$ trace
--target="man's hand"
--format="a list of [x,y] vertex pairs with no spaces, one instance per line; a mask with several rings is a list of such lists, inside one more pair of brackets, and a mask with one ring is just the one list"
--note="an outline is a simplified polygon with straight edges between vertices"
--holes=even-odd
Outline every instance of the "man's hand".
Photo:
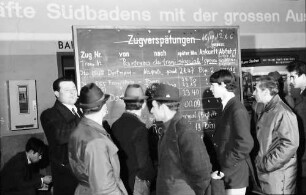
[[47,175],[43,177],[43,183],[48,184],[50,184],[52,181],[52,176],[48,175]]
[[211,178],[216,179],[222,179],[224,177],[224,173],[220,171],[216,171],[212,173],[211,174]]

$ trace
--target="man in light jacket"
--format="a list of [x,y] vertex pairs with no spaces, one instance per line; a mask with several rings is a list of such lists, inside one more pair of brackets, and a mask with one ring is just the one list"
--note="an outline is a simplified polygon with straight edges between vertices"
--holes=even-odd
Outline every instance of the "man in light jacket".
[[69,156],[69,160],[72,170],[79,182],[79,184],[75,191],[75,195],[127,195],[127,193],[123,183],[120,177],[120,167],[118,155],[117,156],[118,149],[110,138],[110,136],[103,127],[102,124],[103,119],[107,112],[106,101],[111,97],[107,94],[104,94],[100,88],[93,83],[90,83],[81,88],[79,105],[83,110],[84,116],[76,128],[71,135],[68,146]]
[[259,150],[255,160],[255,164],[257,171],[261,187],[264,193],[269,194],[295,194],[296,186],[297,164],[296,152],[299,145],[299,137],[298,124],[296,116],[292,111],[281,99],[278,94],[278,87],[277,82],[272,77],[266,76],[260,77],[260,79],[253,94],[258,102],[264,103],[264,108],[258,119],[256,126],[256,133],[259,144]]

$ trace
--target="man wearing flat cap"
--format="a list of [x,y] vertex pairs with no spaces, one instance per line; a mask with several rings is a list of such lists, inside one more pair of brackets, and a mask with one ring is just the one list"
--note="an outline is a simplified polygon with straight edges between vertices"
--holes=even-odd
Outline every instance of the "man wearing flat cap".
[[121,177],[123,180],[129,194],[138,195],[150,195],[150,182],[154,179],[155,173],[149,151],[148,138],[148,130],[145,125],[141,120],[141,114],[146,105],[145,102],[147,98],[139,84],[131,84],[127,86],[123,99],[125,103],[125,108],[126,110],[118,120],[114,122],[111,129],[114,141],[117,145],[119,149],[119,155],[121,166]]
[[117,156],[118,149],[111,139],[110,136],[103,127],[102,124],[103,119],[107,112],[106,102],[109,98],[109,94],[104,94],[100,88],[92,82],[82,87],[79,100],[79,105],[83,110],[84,116],[76,128],[71,135],[68,146],[69,156],[69,161],[72,169],[79,182],[79,184],[75,191],[75,195],[107,194],[118,195],[127,195],[127,193],[123,183],[120,177],[120,165],[118,155]]
[[154,116],[157,121],[163,121],[163,126],[158,145],[158,171],[156,185],[156,194],[161,195],[203,195],[208,188],[211,178],[211,171],[212,169],[210,161],[206,148],[199,132],[189,126],[186,120],[182,116],[179,111],[180,102],[179,89],[170,85],[157,83],[151,85],[147,90],[149,95],[148,104],[150,111]]

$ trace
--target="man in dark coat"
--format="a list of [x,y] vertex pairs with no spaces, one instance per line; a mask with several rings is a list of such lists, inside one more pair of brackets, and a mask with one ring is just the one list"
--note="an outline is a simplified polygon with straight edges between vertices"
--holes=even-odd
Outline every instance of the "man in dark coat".
[[206,192],[210,185],[212,168],[208,154],[200,133],[188,125],[188,121],[180,114],[179,110],[180,102],[179,89],[169,85],[156,83],[151,85],[148,90],[149,97],[148,101],[149,108],[155,119],[164,123],[160,132],[160,138],[158,144],[158,171],[156,185],[156,194],[161,195],[202,195]]
[[216,128],[213,137],[213,144],[217,155],[217,159],[220,171],[224,173],[224,181],[226,190],[226,194],[234,194],[241,195],[246,193],[246,188],[249,183],[249,169],[252,168],[249,156],[254,144],[250,129],[250,122],[247,110],[236,96],[234,92],[237,87],[235,77],[229,70],[220,70],[213,73],[210,78],[211,87],[210,88],[215,98],[220,98],[223,106],[222,112],[216,123]]
[[1,171],[0,175],[1,193],[3,195],[36,195],[36,190],[41,187],[45,184],[49,184],[52,180],[52,176],[44,176],[39,173],[39,169],[38,162],[42,159],[42,155],[46,155],[44,153],[46,145],[40,140],[36,138],[32,137],[27,141],[26,148],[25,152],[18,153],[14,156],[6,163]]
[[[297,181],[298,181],[297,185],[298,189],[298,193],[306,193],[306,187],[303,187],[305,183],[306,179],[306,154],[305,150],[306,144],[306,92],[306,62],[298,61],[292,61],[287,67],[288,72],[289,70],[290,82],[293,84],[294,88],[298,89],[300,90],[300,94],[296,95],[294,99],[294,104],[293,109],[295,113],[297,116],[299,129],[300,139],[300,143],[297,154],[298,162],[298,177]],[[303,189],[304,191],[301,190]]]
[[144,94],[142,89],[140,85],[136,84],[130,84],[127,88],[123,99],[126,105],[126,110],[118,120],[113,123],[112,128],[112,135],[116,144],[119,149],[119,155],[121,166],[121,177],[125,184],[127,190],[129,194],[142,195],[150,195],[150,182],[154,179],[155,173],[152,162],[150,158],[149,150],[148,131],[145,124],[141,120],[141,113],[145,106],[145,99],[147,98]]
[[54,81],[53,86],[54,93],[57,99],[53,107],[46,110],[40,115],[41,123],[48,141],[50,149],[50,153],[51,169],[53,180],[53,195],[73,195],[78,183],[70,168],[69,164],[68,155],[68,143],[70,135],[73,130],[77,125],[80,121],[81,113],[75,105],[77,98],[77,92],[76,87],[73,81],[64,78],[60,78]]

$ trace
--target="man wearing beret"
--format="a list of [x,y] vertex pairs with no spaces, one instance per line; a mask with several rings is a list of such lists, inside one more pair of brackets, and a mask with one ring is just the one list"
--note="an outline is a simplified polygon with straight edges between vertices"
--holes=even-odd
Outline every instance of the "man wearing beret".
[[119,155],[121,166],[121,176],[129,194],[138,195],[150,195],[150,182],[154,179],[155,173],[149,151],[148,130],[145,125],[141,120],[141,114],[146,105],[145,101],[147,98],[139,84],[131,84],[127,86],[123,99],[125,103],[125,111],[118,120],[114,122],[111,129],[114,140],[119,149]]
[[69,160],[72,170],[79,182],[79,184],[75,191],[75,195],[89,195],[93,194],[98,195],[106,194],[111,195],[127,195],[127,193],[123,183],[120,177],[120,167],[118,155],[117,156],[118,149],[111,139],[109,135],[102,125],[103,118],[107,113],[106,101],[111,97],[107,94],[104,94],[100,88],[92,82],[82,87],[79,100],[79,105],[83,110],[84,116],[76,128],[71,135],[68,146],[69,156]]
[[156,194],[161,195],[203,195],[210,184],[212,166],[211,168],[210,160],[200,133],[193,128],[189,127],[187,121],[182,116],[179,111],[180,102],[179,89],[175,87],[165,84],[160,84],[156,83],[149,87],[148,92],[149,95],[148,104],[150,111],[154,116],[157,121],[163,121],[163,126],[158,145],[158,171],[156,185]]

